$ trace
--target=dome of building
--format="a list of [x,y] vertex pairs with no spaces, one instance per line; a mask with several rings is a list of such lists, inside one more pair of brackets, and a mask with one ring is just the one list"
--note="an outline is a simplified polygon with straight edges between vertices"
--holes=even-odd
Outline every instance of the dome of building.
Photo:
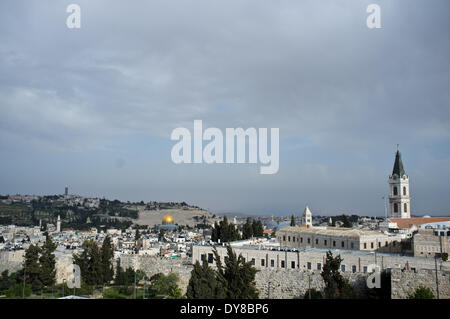
[[169,214],[168,214],[164,216],[162,220],[162,222],[163,224],[172,223],[174,222],[174,218]]

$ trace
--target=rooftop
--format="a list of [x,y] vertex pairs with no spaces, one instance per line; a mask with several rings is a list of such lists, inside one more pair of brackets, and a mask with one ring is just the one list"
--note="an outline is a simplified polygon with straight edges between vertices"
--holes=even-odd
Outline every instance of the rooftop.
[[364,230],[349,228],[344,228],[330,227],[324,228],[314,227],[310,228],[296,227],[287,227],[280,230],[284,231],[297,232],[305,234],[306,233],[323,235],[338,236],[352,237],[371,236],[379,236],[386,235],[381,232],[368,230]]
[[410,228],[413,226],[418,226],[423,224],[439,222],[443,222],[450,221],[450,217],[421,217],[417,218],[389,218],[389,221],[393,223],[397,223],[398,228]]

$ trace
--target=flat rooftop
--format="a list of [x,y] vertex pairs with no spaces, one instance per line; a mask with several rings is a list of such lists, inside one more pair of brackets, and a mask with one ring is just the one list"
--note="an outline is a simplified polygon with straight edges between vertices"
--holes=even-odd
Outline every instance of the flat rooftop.
[[280,229],[279,232],[284,231],[295,232],[305,234],[315,234],[331,236],[354,237],[358,238],[366,236],[390,236],[381,232],[369,230],[365,230],[349,228],[343,228],[329,227],[325,228],[317,227],[306,228],[302,227],[294,227],[290,226],[285,228]]

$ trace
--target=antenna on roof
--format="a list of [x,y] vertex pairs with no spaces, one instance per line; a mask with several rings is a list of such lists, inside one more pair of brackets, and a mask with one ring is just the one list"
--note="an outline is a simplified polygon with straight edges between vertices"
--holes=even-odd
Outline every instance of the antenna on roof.
[[397,144],[397,151],[399,151],[399,144]]

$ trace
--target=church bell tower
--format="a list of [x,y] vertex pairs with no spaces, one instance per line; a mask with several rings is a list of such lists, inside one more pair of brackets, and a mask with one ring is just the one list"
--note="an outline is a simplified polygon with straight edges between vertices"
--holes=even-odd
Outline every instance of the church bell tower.
[[392,175],[389,178],[390,193],[389,197],[390,213],[390,218],[410,218],[410,203],[409,182],[409,178],[406,174],[404,170],[400,151],[397,149]]

